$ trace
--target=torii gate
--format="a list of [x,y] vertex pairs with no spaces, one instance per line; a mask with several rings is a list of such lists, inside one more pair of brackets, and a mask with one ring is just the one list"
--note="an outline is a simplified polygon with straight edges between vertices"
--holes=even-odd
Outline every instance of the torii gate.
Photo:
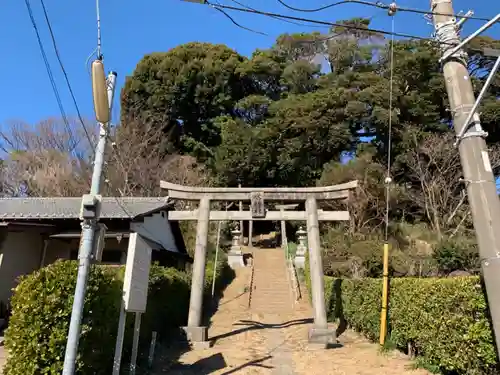
[[[209,345],[207,327],[202,326],[203,296],[206,262],[209,221],[234,220],[281,220],[306,221],[308,241],[312,296],[312,302],[314,314],[314,324],[309,333],[309,342],[328,345],[335,337],[334,331],[328,329],[324,292],[323,266],[321,252],[319,226],[318,221],[342,221],[349,220],[349,211],[328,211],[318,210],[317,201],[322,201],[349,198],[350,190],[357,187],[357,181],[326,187],[294,188],[252,188],[246,187],[236,188],[196,187],[178,185],[161,180],[160,187],[167,190],[168,198],[199,202],[198,209],[191,211],[169,211],[168,218],[173,221],[192,220],[197,220],[196,244],[192,272],[192,279],[188,323],[184,329],[189,340],[194,348],[203,348]],[[212,211],[209,204],[213,201],[251,201],[251,211]],[[267,211],[264,206],[264,201],[293,202],[305,202],[305,211]]]

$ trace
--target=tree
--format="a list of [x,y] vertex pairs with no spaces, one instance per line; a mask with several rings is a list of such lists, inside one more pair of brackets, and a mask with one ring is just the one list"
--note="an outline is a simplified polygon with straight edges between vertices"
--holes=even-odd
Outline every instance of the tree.
[[285,59],[286,61],[291,62],[303,61],[312,62],[317,56],[325,53],[325,42],[327,39],[319,32],[315,32],[311,33],[305,33],[283,34],[278,37],[272,49],[274,51]]
[[[97,131],[97,127],[86,125],[88,138],[80,124],[72,123],[68,127],[61,119],[48,119],[33,126],[20,122],[12,122],[7,130],[0,133],[0,146],[7,156],[2,162],[2,195],[7,196],[29,196],[44,197],[49,196],[58,197],[63,196],[76,197],[89,192],[92,173],[92,163]],[[208,174],[196,161],[193,157],[174,154],[164,156],[161,151],[162,131],[138,126],[119,126],[112,138],[112,146],[107,147],[106,161],[101,191],[103,195],[120,196],[159,196],[161,192],[160,187],[160,180],[166,180],[177,183],[191,185],[207,184]]]
[[337,89],[313,92],[302,95],[291,95],[285,99],[273,102],[267,108],[267,115],[261,123],[255,127],[227,117],[219,119],[222,131],[221,136],[222,142],[215,152],[215,158],[210,162],[221,184],[235,185],[238,178],[244,178],[246,186],[311,186],[320,175],[324,164],[332,160],[337,160],[343,151],[350,149],[352,142],[351,132],[345,122],[344,107],[349,94],[346,90]]
[[[500,40],[495,40],[487,36],[480,36],[473,39],[468,45],[469,60],[468,61],[468,67],[473,79],[475,95],[478,95],[483,86],[484,82],[491,71],[497,57],[489,56],[484,55],[485,48],[494,49],[500,49]],[[481,115],[481,123],[484,130],[488,132],[487,142],[494,143],[500,141],[500,131],[497,124],[500,120],[500,107],[498,103],[498,98],[500,95],[500,79],[497,72],[480,106],[479,111]]]
[[164,180],[178,184],[196,186],[206,184],[208,178],[207,174],[194,158],[188,155],[170,154],[165,156],[162,149],[162,130],[136,124],[129,124],[125,126],[119,126],[113,138],[112,147],[108,150],[106,174],[109,189],[111,194],[117,196],[161,196],[160,181]]
[[251,92],[251,85],[238,73],[238,68],[245,58],[225,46],[206,43],[190,43],[176,47],[165,53],[155,53],[145,56],[138,64],[132,76],[128,77],[121,95],[122,109],[122,123],[127,124],[139,123],[162,131],[166,139],[164,152],[171,153],[180,152],[202,157],[210,154],[211,147],[216,146],[220,140],[219,133],[212,121],[217,116],[233,113],[235,103]]
[[[427,222],[440,240],[454,236],[460,228],[472,228],[472,224],[467,200],[466,187],[468,182],[461,179],[462,171],[459,154],[453,145],[454,137],[451,131],[443,134],[423,133],[417,128],[407,132],[408,142],[408,151],[405,156],[405,163],[408,173],[407,178],[410,185],[406,192],[410,200],[414,204],[416,217]],[[500,165],[500,150],[496,147],[490,147],[490,157],[493,169],[497,170]]]
[[[381,49],[384,36],[369,30],[370,19],[362,18],[352,18],[354,19],[338,21],[338,24],[345,25],[332,27],[330,34],[326,39],[326,50],[331,71],[339,75],[349,71],[362,71],[371,70],[374,62],[376,63],[376,51]],[[356,29],[349,28],[345,26],[353,26],[358,28]]]
[[[7,155],[2,164],[2,193],[7,196],[80,196],[89,189],[91,172],[90,165],[93,150],[81,125],[75,121],[66,122],[60,119],[51,118],[32,125],[22,122],[10,122],[7,130],[0,133],[1,148]],[[95,126],[84,124],[90,136],[90,142],[94,143]]]
[[[317,183],[321,186],[327,186],[344,183],[354,180],[358,181],[359,187],[352,194],[348,201],[347,206],[350,213],[350,222],[348,228],[350,234],[369,232],[380,229],[385,221],[385,187],[384,183],[385,173],[385,167],[373,160],[373,152],[366,151],[354,159],[344,164],[337,162],[332,162],[326,165],[323,171],[321,178]],[[333,209],[343,209],[338,203],[334,203]]]

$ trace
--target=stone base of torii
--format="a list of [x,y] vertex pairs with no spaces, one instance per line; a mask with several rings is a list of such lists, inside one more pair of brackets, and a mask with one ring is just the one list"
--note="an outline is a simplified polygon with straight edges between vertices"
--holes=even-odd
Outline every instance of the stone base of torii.
[[[324,291],[324,280],[319,227],[319,221],[330,221],[349,220],[349,211],[325,211],[318,209],[318,201],[349,198],[349,191],[357,187],[357,181],[334,186],[305,188],[217,188],[183,186],[162,181],[160,187],[167,190],[169,198],[199,202],[198,208],[193,211],[172,211],[168,214],[171,221],[190,220],[197,220],[196,244],[193,267],[188,323],[184,330],[193,349],[206,348],[210,346],[207,327],[202,325],[203,309],[203,298],[206,262],[209,221],[232,220],[238,221],[251,220],[306,221],[314,324],[309,333],[308,341],[316,346],[325,347],[335,339],[335,332],[328,328]],[[212,211],[209,204],[214,201],[251,201],[251,211]],[[305,211],[265,211],[264,200],[269,201],[305,202]],[[244,266],[241,248],[235,240],[229,254],[229,264],[233,267]],[[302,244],[300,236],[297,262],[297,266],[305,264],[305,243],[302,232]]]

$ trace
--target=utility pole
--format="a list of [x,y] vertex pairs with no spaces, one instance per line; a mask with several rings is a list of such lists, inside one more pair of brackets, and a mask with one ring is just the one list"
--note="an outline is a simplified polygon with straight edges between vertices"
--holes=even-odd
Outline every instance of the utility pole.
[[81,330],[81,325],[87,284],[93,253],[95,238],[95,233],[98,227],[100,208],[100,187],[104,162],[104,157],[114,95],[116,76],[116,72],[110,72],[106,80],[102,60],[96,60],[92,65],[92,72],[94,104],[97,119],[100,126],[99,140],[95,150],[94,165],[90,193],[83,196],[81,209],[82,231],[78,258],[79,264],[77,280],[64,360],[63,375],[74,375]]
[[453,15],[452,0],[431,0],[431,4],[436,36],[443,54],[443,68],[446,87],[453,119],[453,126],[457,136],[457,143],[459,152],[475,230],[480,253],[482,269],[493,326],[497,350],[500,348],[500,291],[498,287],[500,283],[500,202],[485,140],[487,134],[482,129],[478,113],[472,114],[471,123],[466,122],[470,112],[477,107],[469,74],[467,68],[467,57],[461,48],[454,51],[460,43],[456,21]]

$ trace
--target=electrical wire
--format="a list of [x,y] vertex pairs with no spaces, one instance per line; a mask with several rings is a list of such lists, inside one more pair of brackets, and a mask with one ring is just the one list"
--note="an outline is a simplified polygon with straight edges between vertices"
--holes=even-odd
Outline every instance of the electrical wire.
[[339,5],[350,3],[356,3],[373,6],[381,7],[383,7],[378,5],[378,3],[374,4],[374,3],[368,1],[358,0],[344,0],[333,3],[317,8],[308,9],[304,8],[297,8],[290,5],[285,2],[286,1],[281,0],[277,0],[280,4],[289,9],[294,11],[311,13],[315,12],[319,12]]
[[[391,173],[391,164],[392,132],[392,120],[393,98],[393,87],[394,65],[394,34],[391,38],[390,55],[390,59],[389,64],[390,64],[389,97],[389,109],[388,128],[387,151],[388,149],[387,166],[386,189],[386,204],[385,227],[385,242],[387,243],[388,239],[389,225],[390,199],[390,193]],[[395,25],[394,14],[392,17],[391,28],[394,33]]]
[[[290,20],[279,18],[281,17],[274,17],[274,16],[270,18],[272,18],[291,24],[304,27],[317,27],[317,25],[312,25],[296,22]],[[249,6],[243,3],[236,0],[229,0],[232,1],[234,3],[250,10],[256,11],[256,9]],[[324,27],[329,27],[327,26],[321,26]],[[219,3],[217,3],[220,5],[223,5]]]
[[484,21],[487,22],[491,19],[483,17],[471,16],[457,14],[441,13],[442,12],[427,11],[419,9],[403,7],[397,7],[397,11],[408,12],[416,13],[420,14],[436,16],[450,16],[456,18],[472,20]]
[[53,74],[50,64],[48,60],[35,19],[33,13],[29,0],[25,0],[25,2],[32,25],[35,31],[39,47],[46,69],[48,77],[50,82],[64,123],[67,130],[72,149],[76,147],[76,143],[74,139],[72,131],[63,106],[62,102]]
[[318,20],[314,20],[301,17],[288,16],[280,14],[257,10],[253,10],[235,7],[227,5],[222,5],[210,3],[207,1],[205,4],[209,5],[213,8],[218,8],[261,15],[269,17],[275,17],[292,20],[312,23],[325,26],[336,27],[367,32],[377,33],[383,35],[392,35],[398,37],[427,41],[442,44],[446,44],[430,38],[408,34],[392,32],[389,31],[363,27],[349,24],[342,24],[331,22]]
[[101,36],[101,26],[100,9],[100,5],[99,0],[96,0],[96,8],[97,28],[97,46],[96,51],[98,60],[102,60],[103,57],[101,51],[101,43],[102,45]]
[[[321,36],[317,38],[310,40],[302,40],[295,42],[298,44],[314,44],[326,42],[336,38],[345,34],[345,30],[344,32],[334,33],[336,34],[331,34],[327,36]],[[372,17],[366,18],[371,22],[378,15],[374,15]]]
[[79,120],[84,131],[86,137],[91,147],[92,152],[94,152],[94,145],[92,141],[83,119],[75,96],[65,68],[61,58],[52,27],[44,1],[45,0],[40,0],[45,18],[51,38],[54,50],[61,69],[65,78],[66,83],[76,109]]
[[[339,5],[348,4],[348,3],[365,5],[390,10],[390,5],[382,3],[381,1],[374,2],[362,0],[344,0],[333,3],[317,8],[308,9],[304,8],[297,8],[292,6],[288,4],[283,0],[277,0],[280,4],[289,9],[300,12],[319,12]],[[465,15],[455,14],[449,14],[430,11],[412,8],[402,7],[397,6],[396,10],[404,12],[410,12],[428,15],[451,16],[457,18],[471,19],[472,20],[489,21],[490,19],[482,17],[469,16]]]
[[213,4],[209,4],[212,8],[220,12],[226,17],[236,26],[244,30],[261,35],[265,36],[269,36],[269,35],[263,32],[252,29],[247,27],[240,24],[231,16],[225,11],[224,10],[219,8],[219,7],[223,7],[223,5],[217,4],[218,5]]

